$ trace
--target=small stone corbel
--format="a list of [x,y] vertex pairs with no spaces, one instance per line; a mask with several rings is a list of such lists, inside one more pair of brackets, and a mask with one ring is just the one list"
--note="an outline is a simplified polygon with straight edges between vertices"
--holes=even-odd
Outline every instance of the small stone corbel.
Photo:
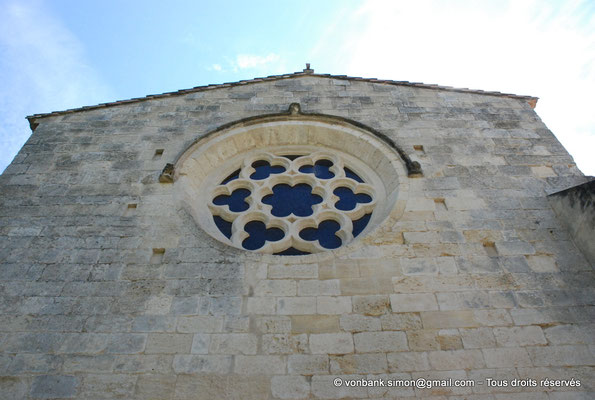
[[291,103],[288,109],[289,114],[292,115],[297,115],[301,114],[301,107],[299,103]]
[[174,181],[174,165],[170,163],[167,163],[161,173],[159,177],[159,182],[162,183],[173,183]]

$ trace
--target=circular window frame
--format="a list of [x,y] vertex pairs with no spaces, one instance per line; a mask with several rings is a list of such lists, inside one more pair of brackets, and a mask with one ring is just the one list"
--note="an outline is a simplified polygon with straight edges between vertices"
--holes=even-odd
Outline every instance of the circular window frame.
[[[278,114],[248,119],[225,125],[198,139],[182,152],[170,170],[173,183],[176,202],[189,213],[200,227],[219,242],[243,251],[248,258],[276,262],[309,262],[342,255],[352,252],[370,240],[374,241],[374,233],[382,229],[389,229],[402,216],[409,189],[407,178],[421,173],[418,163],[411,161],[404,152],[390,140],[377,132],[358,123],[338,117],[316,114],[301,114],[298,105],[291,105],[289,114]],[[238,169],[246,157],[260,153],[271,153],[277,156],[293,154],[308,154],[314,152],[338,153],[346,161],[345,165],[359,174],[367,184],[372,184],[377,194],[376,205],[369,222],[363,231],[349,242],[337,248],[304,255],[286,256],[248,250],[232,243],[215,225],[209,206],[214,188],[220,185],[224,179]]]

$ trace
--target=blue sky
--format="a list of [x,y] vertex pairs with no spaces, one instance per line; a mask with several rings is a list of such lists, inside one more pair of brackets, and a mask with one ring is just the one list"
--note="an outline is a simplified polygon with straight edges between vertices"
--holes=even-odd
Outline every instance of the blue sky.
[[302,70],[305,62],[310,62],[317,73],[324,73],[412,81],[536,96],[540,98],[536,111],[573,156],[584,174],[595,175],[595,115],[592,97],[595,90],[595,2],[589,0],[565,1],[528,0],[500,1],[383,0],[267,1],[142,1],[0,0],[0,172],[8,165],[31,133],[24,116],[187,88],[200,85],[228,82]]

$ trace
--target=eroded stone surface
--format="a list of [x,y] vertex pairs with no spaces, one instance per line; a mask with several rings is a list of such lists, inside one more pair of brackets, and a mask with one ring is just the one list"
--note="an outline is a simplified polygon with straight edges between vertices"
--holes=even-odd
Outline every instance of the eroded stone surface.
[[[0,179],[0,393],[11,399],[73,398],[180,399],[298,399],[426,397],[437,399],[583,399],[592,398],[594,326],[593,267],[574,244],[571,233],[558,220],[545,196],[586,180],[556,139],[523,99],[309,76],[303,76],[186,94],[38,119],[35,132]],[[257,255],[225,245],[197,227],[189,209],[179,206],[171,183],[159,183],[159,174],[195,141],[225,124],[245,118],[284,112],[296,101],[304,112],[350,118],[387,136],[423,167],[424,177],[399,176],[394,187],[406,189],[408,195],[396,201],[390,215],[371,232],[339,251],[295,258]],[[534,388],[477,386],[473,388],[393,389],[333,386],[335,379],[487,379],[581,379],[582,387]],[[325,145],[350,146],[334,136]],[[384,165],[369,165],[382,175],[388,173]],[[161,157],[154,160],[155,148],[164,149]],[[374,160],[374,154],[361,154],[361,159]]]

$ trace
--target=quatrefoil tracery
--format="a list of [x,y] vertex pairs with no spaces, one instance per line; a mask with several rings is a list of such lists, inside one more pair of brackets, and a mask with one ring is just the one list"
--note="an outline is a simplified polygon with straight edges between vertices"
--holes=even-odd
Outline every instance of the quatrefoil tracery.
[[218,228],[237,247],[268,253],[281,254],[307,254],[336,248],[348,243],[364,229],[376,204],[376,195],[373,187],[369,185],[353,170],[345,166],[343,160],[334,154],[319,152],[306,155],[279,155],[263,152],[245,158],[241,168],[231,173],[214,189],[209,207]]

